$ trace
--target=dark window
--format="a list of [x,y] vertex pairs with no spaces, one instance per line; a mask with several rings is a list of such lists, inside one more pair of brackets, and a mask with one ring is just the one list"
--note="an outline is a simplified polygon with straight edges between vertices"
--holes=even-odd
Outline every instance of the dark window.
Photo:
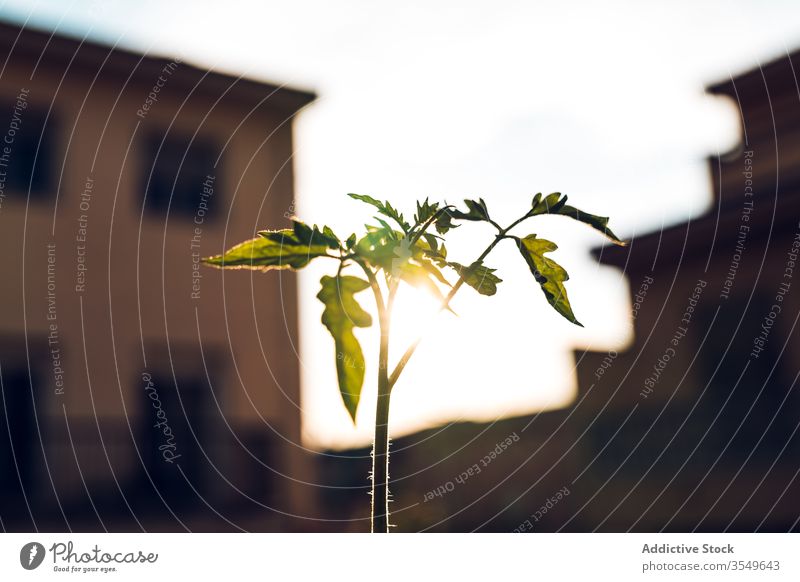
[[[174,508],[204,505],[198,495],[206,496],[212,468],[206,457],[214,447],[218,411],[207,382],[204,378],[187,376],[177,378],[177,383],[170,374],[153,375],[143,394],[142,422],[140,427],[141,441],[140,453],[150,479],[165,503]],[[157,495],[148,494],[149,501],[157,507],[160,502]],[[147,482],[147,477],[142,474],[142,479]]]
[[37,469],[43,466],[42,452],[37,425],[34,385],[25,367],[3,367],[0,378],[0,516],[8,523],[9,519],[13,522],[27,514],[29,505],[33,505],[36,501]]
[[[789,356],[788,351],[780,353],[786,339],[778,322],[773,326],[763,351],[757,359],[748,357],[753,347],[753,341],[759,334],[771,301],[756,294],[748,306],[745,299],[732,297],[724,303],[701,351],[700,368],[704,387],[707,382],[709,386],[698,408],[704,416],[702,425],[707,426],[716,418],[714,425],[705,442],[711,460],[726,449],[726,458],[737,466],[750,456],[750,463],[771,463],[786,445],[785,454],[796,454],[798,438],[792,436],[799,421],[797,397],[785,368]],[[711,324],[714,308],[700,311],[698,319],[706,330]]]
[[11,193],[30,193],[30,199],[41,199],[55,192],[56,158],[56,125],[52,116],[48,119],[46,110],[29,106],[22,109],[17,101],[4,101],[0,109],[3,116],[2,127],[4,131],[2,147],[0,147],[0,171],[5,172],[5,190]]
[[152,134],[145,139],[145,148],[143,178],[146,185],[145,209],[150,213],[165,215],[168,208],[171,215],[195,217],[203,201],[206,206],[202,207],[205,221],[213,215],[216,195],[208,195],[207,185],[213,183],[218,172],[215,164],[220,152],[219,146],[209,139],[199,136],[185,136]]

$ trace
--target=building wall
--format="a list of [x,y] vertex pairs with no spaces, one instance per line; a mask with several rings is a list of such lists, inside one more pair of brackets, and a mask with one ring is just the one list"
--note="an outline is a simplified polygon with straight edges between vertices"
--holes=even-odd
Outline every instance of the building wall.
[[[206,499],[233,523],[243,510],[250,528],[297,528],[279,513],[314,515],[313,491],[298,491],[291,481],[312,482],[312,466],[300,448],[299,378],[297,358],[296,280],[290,272],[270,277],[197,268],[197,257],[215,254],[265,227],[282,225],[293,200],[291,109],[266,103],[253,108],[238,100],[234,86],[228,94],[208,92],[202,84],[186,89],[171,71],[148,111],[141,110],[158,77],[144,78],[132,68],[131,75],[43,60],[39,63],[13,53],[3,70],[0,97],[11,101],[25,88],[28,106],[21,114],[22,131],[32,111],[52,110],[48,126],[55,130],[56,148],[53,188],[41,197],[7,189],[0,210],[0,237],[7,276],[0,278],[0,332],[4,370],[30,368],[36,377],[36,405],[49,474],[39,471],[36,480],[42,499],[37,521],[60,529],[65,521],[134,529],[141,527],[180,529],[179,523],[194,523],[196,528],[227,526],[198,498],[177,516],[132,518],[125,505],[142,479],[143,438],[149,418],[157,422],[146,378],[158,378],[168,384],[154,386],[161,394],[177,389],[178,403],[191,401],[190,384],[202,392],[205,443],[194,440],[191,430],[174,443],[181,456],[207,458],[202,472]],[[193,136],[225,148],[212,182],[215,212],[198,223],[203,182],[196,183],[198,209],[166,215],[142,210],[143,194],[154,154],[147,148],[147,136]],[[189,414],[174,406],[164,412],[174,425]],[[30,528],[30,520],[13,512],[6,525]],[[11,123],[12,109],[0,110],[0,133]],[[87,509],[87,501],[107,511],[106,519]],[[164,435],[154,428],[156,445]]]

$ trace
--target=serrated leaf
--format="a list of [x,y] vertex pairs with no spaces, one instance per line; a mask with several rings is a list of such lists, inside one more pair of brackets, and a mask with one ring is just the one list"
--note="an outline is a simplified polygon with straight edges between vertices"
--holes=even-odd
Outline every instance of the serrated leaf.
[[475,221],[489,221],[489,213],[484,201],[481,197],[478,201],[467,199],[464,201],[467,206],[468,210],[466,213],[455,209],[450,212],[451,217],[457,219]]
[[395,233],[394,229],[384,220],[378,217],[373,218],[380,224],[382,228],[386,233],[389,238],[394,240],[398,238]]
[[548,213],[551,214],[557,214],[567,201],[567,196],[562,196],[561,193],[556,192],[548,195],[543,198],[541,193],[538,193],[534,198],[532,204],[532,211],[531,216]]
[[429,203],[428,197],[421,205],[418,201],[417,203],[417,210],[415,216],[415,222],[418,224],[422,224],[432,218],[438,210],[440,204],[436,203]]
[[428,250],[424,251],[424,254],[440,267],[444,267],[447,266],[447,251],[445,245],[441,244],[437,250]]
[[365,362],[363,352],[359,343],[353,332],[354,327],[368,327],[373,323],[370,314],[363,309],[355,299],[355,294],[369,288],[369,283],[357,277],[340,275],[335,277],[323,276],[321,280],[322,289],[317,296],[325,306],[322,316],[322,321],[333,337],[335,344],[338,383],[343,402],[354,424],[358,407],[365,374]]
[[324,245],[310,245],[300,243],[295,237],[293,230],[286,229],[279,231],[263,231],[259,237],[241,243],[232,247],[223,254],[201,259],[206,264],[222,268],[235,268],[267,271],[273,269],[299,269],[304,267],[314,258],[327,255],[328,247]]
[[519,249],[521,253],[551,306],[564,317],[573,323],[582,327],[582,324],[575,318],[563,283],[569,279],[567,272],[557,263],[544,255],[557,249],[557,245],[551,241],[538,238],[534,235],[529,235],[519,241]]
[[352,233],[347,239],[345,244],[348,249],[353,249],[356,243],[357,239],[356,234]]
[[294,239],[300,243],[308,245],[317,244],[315,245],[323,244],[332,249],[336,249],[340,248],[340,243],[337,237],[329,227],[325,226],[323,231],[320,231],[318,227],[314,224],[313,228],[298,220],[293,220],[293,229]]
[[382,202],[370,196],[352,193],[347,194],[354,199],[364,202],[373,206],[382,214],[395,221],[405,233],[409,232],[411,228],[407,221],[404,219],[403,215],[388,202]]
[[363,195],[354,193],[350,193],[347,195],[354,199],[359,200],[366,203],[371,205],[379,209],[383,209],[383,203],[376,199],[368,195]]
[[396,251],[399,244],[398,237],[402,237],[404,233],[400,233],[391,229],[375,227],[367,226],[368,233],[355,243],[354,249],[357,255],[363,258],[374,267],[383,269],[387,271],[391,270],[393,262],[397,257]]
[[497,290],[497,284],[503,281],[493,273],[497,270],[486,267],[481,263],[474,263],[468,267],[455,262],[448,262],[447,265],[454,269],[459,276],[464,278],[464,282],[483,295],[491,296],[495,294]]
[[341,242],[331,228],[327,226],[324,226],[322,232],[323,234],[328,240],[333,242],[336,246],[335,248],[341,247]]
[[431,259],[437,256],[439,245],[435,236],[426,233],[422,238],[418,239],[410,250],[408,258],[414,261],[425,269],[437,280],[444,285],[451,286],[440,270]]
[[442,235],[446,234],[450,230],[458,227],[458,225],[453,224],[452,221],[451,210],[445,210],[438,216],[435,223],[435,227],[438,234]]
[[304,223],[293,219],[293,230],[294,236],[296,240],[303,244],[311,244],[313,236],[313,229]]
[[258,231],[258,235],[268,240],[270,240],[280,244],[295,245],[301,245],[300,241],[296,237],[293,229],[281,229],[277,230],[268,230]]
[[570,205],[566,205],[567,199],[567,195],[562,196],[560,193],[553,193],[547,196],[543,200],[540,192],[533,198],[531,216],[543,214],[552,214],[570,217],[590,226],[603,234],[616,244],[626,247],[626,243],[617,237],[608,227],[609,218],[599,216],[584,212]]
[[438,248],[439,244],[437,236],[427,232],[422,235],[422,238],[427,244],[434,253]]
[[625,246],[628,244],[615,235],[607,226],[609,218],[595,215],[584,212],[570,205],[564,205],[559,211],[559,215],[567,216],[584,223],[599,231],[616,244],[620,246]]

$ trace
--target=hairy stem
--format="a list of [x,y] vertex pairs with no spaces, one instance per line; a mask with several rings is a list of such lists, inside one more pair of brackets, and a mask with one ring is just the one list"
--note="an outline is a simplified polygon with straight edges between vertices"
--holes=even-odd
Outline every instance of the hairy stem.
[[388,503],[389,499],[388,478],[389,456],[389,438],[388,425],[391,388],[388,381],[388,362],[391,313],[397,288],[396,284],[390,286],[387,300],[384,304],[382,291],[374,273],[363,261],[357,260],[367,277],[374,294],[379,317],[380,331],[380,339],[378,377],[378,390],[372,460],[371,515],[371,532],[376,533],[388,533],[389,523]]
[[372,462],[372,489],[371,532],[376,533],[388,533],[389,523],[388,501],[389,497],[388,481],[389,457],[389,434],[388,427],[391,389],[388,380],[388,329],[382,329],[381,334],[379,363],[378,390]]
[[380,347],[379,354],[378,387],[374,440],[373,444],[371,528],[372,533],[388,533],[389,529],[389,417],[391,390],[388,377],[388,358],[392,308],[398,285],[394,282],[390,287],[386,306],[380,321]]

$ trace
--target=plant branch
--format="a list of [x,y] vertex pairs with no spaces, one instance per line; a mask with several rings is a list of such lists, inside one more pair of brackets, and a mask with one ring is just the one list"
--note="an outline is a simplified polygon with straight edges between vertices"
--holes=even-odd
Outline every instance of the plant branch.
[[455,207],[451,205],[447,205],[442,208],[436,211],[426,222],[421,225],[420,229],[411,236],[410,243],[412,245],[421,237],[430,226],[432,224],[443,214],[450,209]]
[[383,299],[383,294],[373,271],[368,267],[364,261],[359,258],[352,259],[360,266],[365,273],[369,282],[375,298],[377,310],[378,310],[379,321],[382,321],[385,317],[386,306]]

